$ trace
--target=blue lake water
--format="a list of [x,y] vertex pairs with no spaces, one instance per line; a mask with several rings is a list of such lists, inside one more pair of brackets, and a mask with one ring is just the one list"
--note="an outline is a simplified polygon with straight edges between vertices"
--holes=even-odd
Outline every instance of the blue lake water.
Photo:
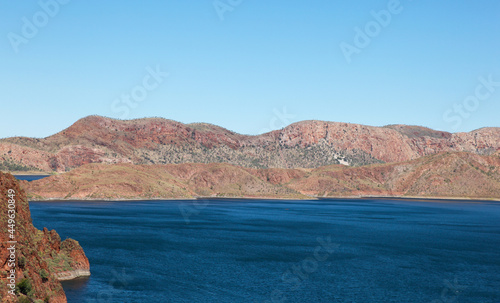
[[445,203],[399,200],[361,199],[345,200],[295,201],[232,200],[186,201],[84,202],[30,202],[33,223],[38,228],[56,229],[63,239],[70,237],[79,240],[91,264],[91,277],[63,283],[69,302],[359,302],[500,302],[500,204],[493,202],[466,202],[450,201]]
[[19,180],[25,180],[29,182],[36,180],[42,179],[43,178],[51,176],[49,175],[14,175],[15,178]]

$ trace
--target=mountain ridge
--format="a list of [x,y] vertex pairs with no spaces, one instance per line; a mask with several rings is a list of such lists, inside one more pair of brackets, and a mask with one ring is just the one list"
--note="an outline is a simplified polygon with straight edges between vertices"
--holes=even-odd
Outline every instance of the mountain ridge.
[[237,133],[219,126],[207,123],[194,123],[186,124],[162,118],[146,118],[131,120],[119,120],[98,116],[88,116],[77,121],[67,128],[53,135],[39,139],[23,137],[13,137],[0,140],[0,163],[11,163],[27,169],[64,172],[89,163],[132,163],[136,164],[199,163],[227,163],[245,167],[264,168],[311,168],[340,163],[359,166],[375,163],[385,163],[405,161],[436,153],[465,151],[480,154],[493,154],[500,149],[500,128],[488,127],[465,133],[451,133],[433,130],[422,126],[390,125],[379,127],[341,122],[332,122],[316,120],[299,121],[283,128],[258,135],[246,135]]

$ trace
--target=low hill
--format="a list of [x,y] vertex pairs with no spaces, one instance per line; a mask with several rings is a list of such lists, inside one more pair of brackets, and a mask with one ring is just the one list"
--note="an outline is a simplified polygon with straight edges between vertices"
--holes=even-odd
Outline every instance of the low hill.
[[500,199],[500,157],[498,153],[489,156],[463,152],[436,154],[408,161],[386,164],[376,164],[360,167],[347,167],[343,165],[333,165],[310,169],[264,169],[246,168],[222,163],[202,164],[134,165],[130,164],[90,164],[82,166],[70,172],[24,184],[33,199],[89,199],[150,198],[191,198],[203,196],[216,197],[281,198],[343,197],[350,196],[389,196]]
[[88,164],[75,169],[70,172],[56,176],[52,176],[25,184],[33,198],[45,199],[49,198],[62,199],[116,199],[123,198],[127,199],[174,198],[191,198],[199,196],[230,197],[244,197],[263,198],[268,197],[305,198],[301,194],[284,186],[270,183],[240,167],[224,163],[202,164],[189,164],[145,165],[121,164],[108,165],[104,164]]
[[304,194],[329,197],[350,196],[398,196],[421,197],[460,198],[493,198],[500,199],[500,156],[486,156],[469,153],[442,153],[398,163],[381,164],[352,168],[335,169],[329,168],[323,168],[317,169],[304,178],[295,179],[287,186]]

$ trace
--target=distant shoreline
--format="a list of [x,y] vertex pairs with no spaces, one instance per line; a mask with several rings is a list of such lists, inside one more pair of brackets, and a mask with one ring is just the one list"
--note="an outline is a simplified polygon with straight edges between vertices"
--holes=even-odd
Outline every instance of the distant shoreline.
[[55,174],[53,173],[41,171],[1,171],[4,173],[8,173],[14,176],[50,176]]
[[112,199],[92,198],[76,199],[72,198],[68,199],[53,198],[47,199],[29,199],[29,202],[127,202],[142,201],[146,202],[151,201],[181,201],[214,200],[257,200],[296,201],[310,201],[333,200],[354,200],[373,199],[396,200],[417,201],[445,203],[448,201],[473,202],[500,202],[500,198],[478,198],[456,197],[425,197],[403,196],[347,196],[343,197],[313,197],[301,199],[297,198],[255,197],[204,197],[182,198],[120,198]]

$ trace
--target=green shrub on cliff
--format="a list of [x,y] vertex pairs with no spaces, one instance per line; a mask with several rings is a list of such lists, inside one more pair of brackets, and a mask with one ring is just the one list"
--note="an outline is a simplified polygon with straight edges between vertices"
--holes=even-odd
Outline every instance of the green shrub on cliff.
[[23,256],[21,256],[18,261],[18,263],[19,267],[24,269],[26,264],[26,258]]
[[32,290],[32,286],[30,280],[27,278],[25,278],[20,281],[20,282],[16,284],[16,292],[19,293],[23,294],[27,296],[31,295]]
[[42,278],[42,281],[45,282],[47,281],[49,277],[49,273],[44,269],[41,269],[39,273],[41,278]]

